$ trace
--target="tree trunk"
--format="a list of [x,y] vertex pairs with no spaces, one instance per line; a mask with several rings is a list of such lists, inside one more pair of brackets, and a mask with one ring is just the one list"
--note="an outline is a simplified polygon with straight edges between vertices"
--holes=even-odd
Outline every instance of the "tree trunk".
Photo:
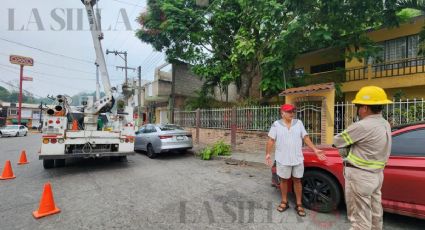
[[241,73],[241,82],[239,90],[238,100],[243,100],[249,97],[252,84],[252,81],[254,78],[258,73],[258,69],[256,63],[255,65],[255,61],[251,61],[253,62],[248,63],[244,70]]

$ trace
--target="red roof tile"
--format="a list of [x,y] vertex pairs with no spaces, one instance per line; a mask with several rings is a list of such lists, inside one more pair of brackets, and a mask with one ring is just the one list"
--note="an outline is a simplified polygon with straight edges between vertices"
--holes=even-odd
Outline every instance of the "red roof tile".
[[324,91],[332,89],[334,89],[334,83],[323,83],[325,84],[308,85],[308,86],[293,88],[287,89],[283,91],[279,94],[279,96],[283,96],[291,94],[303,94],[316,92],[320,91]]

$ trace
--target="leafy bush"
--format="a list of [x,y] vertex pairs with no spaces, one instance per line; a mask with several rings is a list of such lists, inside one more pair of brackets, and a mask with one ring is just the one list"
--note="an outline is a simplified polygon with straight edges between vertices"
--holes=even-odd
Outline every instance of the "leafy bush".
[[211,147],[207,147],[201,151],[200,154],[202,160],[210,160],[213,153],[212,149]]
[[215,143],[211,146],[208,146],[200,152],[201,159],[204,160],[209,160],[213,157],[222,156],[227,156],[231,155],[231,146],[228,144],[224,143],[222,140]]

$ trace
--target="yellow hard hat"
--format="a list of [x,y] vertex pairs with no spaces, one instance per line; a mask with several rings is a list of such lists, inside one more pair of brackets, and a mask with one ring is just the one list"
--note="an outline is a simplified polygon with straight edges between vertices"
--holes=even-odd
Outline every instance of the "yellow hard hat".
[[382,88],[374,86],[365,86],[360,89],[356,95],[355,99],[351,102],[354,104],[369,105],[376,105],[391,104],[392,102],[390,99],[389,101],[385,92]]

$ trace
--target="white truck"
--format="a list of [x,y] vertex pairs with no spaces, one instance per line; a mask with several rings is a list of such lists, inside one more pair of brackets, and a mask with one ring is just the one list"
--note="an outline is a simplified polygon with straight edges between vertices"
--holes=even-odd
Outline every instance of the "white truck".
[[70,107],[70,98],[62,95],[56,96],[54,103],[56,106],[47,110],[47,115],[43,117],[42,142],[39,159],[43,161],[43,166],[47,169],[55,166],[61,166],[65,165],[65,160],[73,158],[95,158],[108,156],[114,159],[124,159],[129,155],[134,154],[135,129],[133,119],[133,109],[126,105],[123,111],[118,112],[114,107],[115,101],[113,94],[114,90],[111,86],[101,43],[103,36],[100,25],[100,15],[97,15],[93,9],[98,0],[82,0],[87,12],[95,50],[96,54],[96,64],[99,69],[104,90],[105,96],[96,100],[91,96],[85,97],[81,102],[80,111],[76,111]]

